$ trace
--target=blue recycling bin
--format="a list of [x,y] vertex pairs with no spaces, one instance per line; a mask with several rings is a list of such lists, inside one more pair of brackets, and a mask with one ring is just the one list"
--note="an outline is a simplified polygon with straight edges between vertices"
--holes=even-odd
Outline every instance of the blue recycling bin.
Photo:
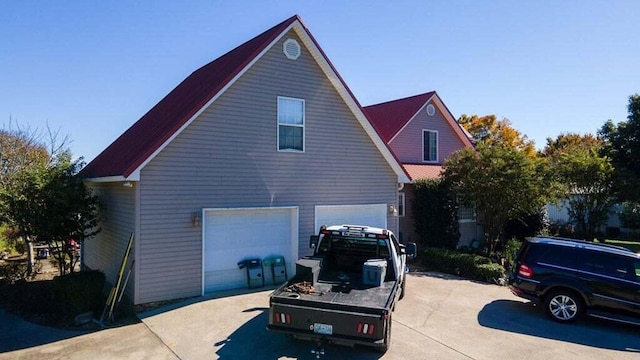
[[263,259],[263,264],[266,266],[271,268],[272,280],[274,285],[281,284],[288,280],[286,268],[285,259],[283,256],[275,255],[277,256],[273,256],[267,257]]
[[254,288],[264,287],[265,283],[262,264],[262,260],[258,258],[252,258],[250,259],[241,260],[238,264],[240,269],[246,269],[248,287],[249,289]]

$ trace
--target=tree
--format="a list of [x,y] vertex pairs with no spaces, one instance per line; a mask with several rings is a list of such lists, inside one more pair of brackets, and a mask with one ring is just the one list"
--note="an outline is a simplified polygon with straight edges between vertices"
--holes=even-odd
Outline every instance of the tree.
[[[0,131],[0,190],[7,191],[15,177],[25,169],[33,169],[48,166],[58,155],[62,155],[67,151],[66,147],[69,140],[68,136],[60,136],[59,131],[52,131],[48,126],[45,132],[15,123],[10,118],[8,126],[4,126]],[[20,236],[21,232],[17,229],[8,228],[6,233],[11,235],[11,241],[14,242],[16,248],[25,248],[28,252],[28,274],[32,273],[32,263],[33,255],[27,238]],[[5,212],[0,212],[0,223],[7,223]]]
[[12,177],[22,169],[34,166],[42,166],[50,161],[50,157],[48,152],[37,131],[32,131],[29,129],[15,128],[11,127],[0,129],[0,186],[4,187],[7,186]]
[[580,149],[586,151],[593,149],[600,149],[604,143],[603,138],[594,136],[591,134],[582,135],[574,133],[562,133],[554,139],[550,138],[545,139],[547,143],[541,154],[547,158],[551,158],[575,149]]
[[503,145],[479,143],[476,151],[469,149],[458,150],[446,162],[444,168],[444,180],[449,182],[463,204],[475,207],[480,213],[483,219],[484,228],[490,251],[494,251],[507,221],[522,214],[533,214],[546,204],[551,188],[544,161],[535,156],[529,156],[513,147]]
[[418,234],[422,244],[428,247],[440,247],[450,249],[455,249],[459,240],[460,236],[457,213],[458,208],[456,197],[449,185],[449,184],[439,179],[418,180],[415,185],[415,200],[413,203],[413,210],[415,221],[416,233]]
[[629,97],[627,121],[622,121],[617,124],[615,124],[610,120],[605,123],[599,132],[605,141],[604,147],[602,148],[601,153],[610,158],[614,169],[613,178],[613,187],[618,201],[623,202],[627,201],[640,202],[640,94],[636,94]]
[[597,228],[606,222],[612,205],[612,180],[613,168],[608,158],[599,154],[603,143],[602,140],[591,135],[562,134],[555,140],[547,139],[547,146],[543,151],[548,159],[568,205],[569,217],[574,224],[579,235],[592,242]]
[[535,147],[534,142],[528,139],[526,135],[521,134],[519,131],[512,127],[511,122],[505,118],[498,120],[495,114],[490,115],[480,116],[476,115],[468,116],[464,114],[458,119],[458,123],[468,131],[476,143],[483,143],[489,145],[499,145],[513,148],[523,152],[529,156],[535,156]]
[[48,244],[58,264],[61,276],[66,273],[68,263],[71,273],[77,260],[72,240],[79,242],[100,232],[98,225],[99,204],[98,200],[85,185],[77,173],[83,164],[80,159],[72,163],[69,153],[60,154],[51,164],[22,169],[9,184],[10,185],[0,191],[0,205],[3,213],[10,226],[18,230],[23,238]]
[[640,229],[640,203],[627,202],[622,205],[622,209],[619,215],[620,221],[622,226],[629,229],[636,230],[636,231]]

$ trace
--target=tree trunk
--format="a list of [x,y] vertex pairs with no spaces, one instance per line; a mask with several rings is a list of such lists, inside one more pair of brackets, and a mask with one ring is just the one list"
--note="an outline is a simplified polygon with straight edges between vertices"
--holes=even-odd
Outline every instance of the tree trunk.
[[33,244],[30,240],[28,236],[25,239],[25,240],[27,247],[27,275],[29,276],[33,275],[34,263],[34,259]]

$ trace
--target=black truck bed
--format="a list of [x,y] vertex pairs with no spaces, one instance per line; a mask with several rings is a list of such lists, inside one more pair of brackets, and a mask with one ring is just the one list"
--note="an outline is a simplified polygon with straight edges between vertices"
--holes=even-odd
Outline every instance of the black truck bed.
[[304,304],[312,306],[314,302],[319,307],[346,310],[345,307],[357,307],[358,312],[365,309],[374,310],[383,310],[389,308],[392,298],[392,294],[395,288],[396,281],[386,281],[380,286],[363,285],[361,278],[356,278],[351,282],[339,282],[320,280],[313,286],[314,291],[308,294],[287,290],[291,285],[296,283],[296,281],[291,281],[275,291],[271,296],[276,302],[298,305]]

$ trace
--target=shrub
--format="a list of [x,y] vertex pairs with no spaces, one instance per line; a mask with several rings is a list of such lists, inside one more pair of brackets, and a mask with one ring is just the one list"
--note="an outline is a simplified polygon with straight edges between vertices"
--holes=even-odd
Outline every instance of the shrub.
[[18,281],[24,280],[28,277],[27,267],[27,263],[20,261],[7,261],[6,263],[0,266],[0,284],[4,284],[9,285],[14,283]]
[[510,266],[514,263],[518,253],[521,247],[522,243],[521,241],[515,238],[511,238],[507,243],[504,250],[505,266],[506,269],[510,268]]
[[621,232],[619,227],[606,227],[605,231],[606,233],[607,238],[612,239],[618,239],[620,236],[620,232]]
[[460,236],[458,220],[457,216],[458,206],[455,195],[448,184],[440,180],[432,179],[417,181],[415,185],[415,197],[412,208],[415,221],[415,230],[419,238],[420,244],[425,247],[438,247],[454,249],[459,241]]
[[55,277],[52,283],[52,288],[54,299],[57,304],[60,308],[62,313],[68,316],[74,316],[81,313],[95,310],[100,304],[101,296],[105,281],[105,275],[100,271],[84,271],[86,272],[73,273]]
[[501,265],[492,263],[490,258],[474,254],[467,254],[449,250],[437,248],[431,248],[424,251],[423,263],[428,269],[461,276],[475,280],[484,281],[490,281],[501,278],[505,272]]
[[491,264],[482,264],[478,265],[475,269],[474,279],[477,280],[486,282],[499,283],[500,279],[504,277],[504,268],[499,264],[489,263]]
[[508,220],[504,227],[503,233],[505,239],[516,238],[523,241],[527,237],[528,237],[547,232],[549,229],[550,224],[547,215],[546,209],[542,209],[532,214],[522,214],[512,219]]
[[2,291],[1,299],[7,309],[20,314],[50,314],[55,312],[55,307],[52,302],[51,281],[45,281],[29,282],[24,280],[20,280],[11,285],[7,285]]

